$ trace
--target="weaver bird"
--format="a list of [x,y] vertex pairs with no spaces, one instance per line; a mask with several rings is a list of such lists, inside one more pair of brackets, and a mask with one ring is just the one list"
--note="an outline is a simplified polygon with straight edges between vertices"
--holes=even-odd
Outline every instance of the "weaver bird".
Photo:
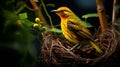
[[99,52],[101,55],[103,53],[101,49],[99,47],[94,41],[92,38],[92,35],[89,30],[85,27],[80,19],[67,7],[61,7],[56,10],[52,10],[51,12],[54,12],[60,17],[61,21],[61,25],[60,23],[62,32],[66,39],[72,42],[76,43],[77,44],[70,49],[72,50],[78,46],[78,45],[82,43],[86,43],[87,41],[87,43],[92,45],[92,47],[94,47],[98,53]]

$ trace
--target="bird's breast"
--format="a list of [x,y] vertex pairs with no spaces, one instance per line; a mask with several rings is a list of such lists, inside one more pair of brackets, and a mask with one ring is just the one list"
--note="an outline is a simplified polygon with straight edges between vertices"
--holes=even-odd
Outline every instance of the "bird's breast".
[[76,40],[76,36],[72,34],[72,32],[68,29],[67,24],[67,20],[63,20],[62,22],[61,20],[61,28],[62,32],[66,39],[72,42],[77,43],[78,43],[78,40]]

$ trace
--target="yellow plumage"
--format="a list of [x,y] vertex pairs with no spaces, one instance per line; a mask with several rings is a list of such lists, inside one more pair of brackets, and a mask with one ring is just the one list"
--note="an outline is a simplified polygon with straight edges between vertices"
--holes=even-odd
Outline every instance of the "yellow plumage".
[[61,21],[61,26],[62,32],[66,39],[68,39],[70,41],[78,44],[87,42],[91,44],[96,50],[96,51],[100,53],[100,54],[103,53],[101,49],[96,45],[92,39],[92,36],[89,30],[83,25],[81,20],[67,7],[62,7],[58,8],[59,9],[52,11],[57,13],[56,14],[60,17]]

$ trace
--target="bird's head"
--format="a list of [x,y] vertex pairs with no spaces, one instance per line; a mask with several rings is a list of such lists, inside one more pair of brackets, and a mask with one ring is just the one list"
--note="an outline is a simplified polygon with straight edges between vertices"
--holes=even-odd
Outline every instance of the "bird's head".
[[61,19],[65,19],[71,15],[72,15],[72,11],[67,7],[60,7],[56,10],[52,10],[51,12],[53,12],[57,14]]

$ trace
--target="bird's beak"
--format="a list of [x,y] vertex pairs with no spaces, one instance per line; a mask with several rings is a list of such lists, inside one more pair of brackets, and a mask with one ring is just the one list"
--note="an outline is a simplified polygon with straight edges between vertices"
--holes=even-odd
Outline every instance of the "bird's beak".
[[56,13],[60,12],[56,10],[51,10],[50,12]]

